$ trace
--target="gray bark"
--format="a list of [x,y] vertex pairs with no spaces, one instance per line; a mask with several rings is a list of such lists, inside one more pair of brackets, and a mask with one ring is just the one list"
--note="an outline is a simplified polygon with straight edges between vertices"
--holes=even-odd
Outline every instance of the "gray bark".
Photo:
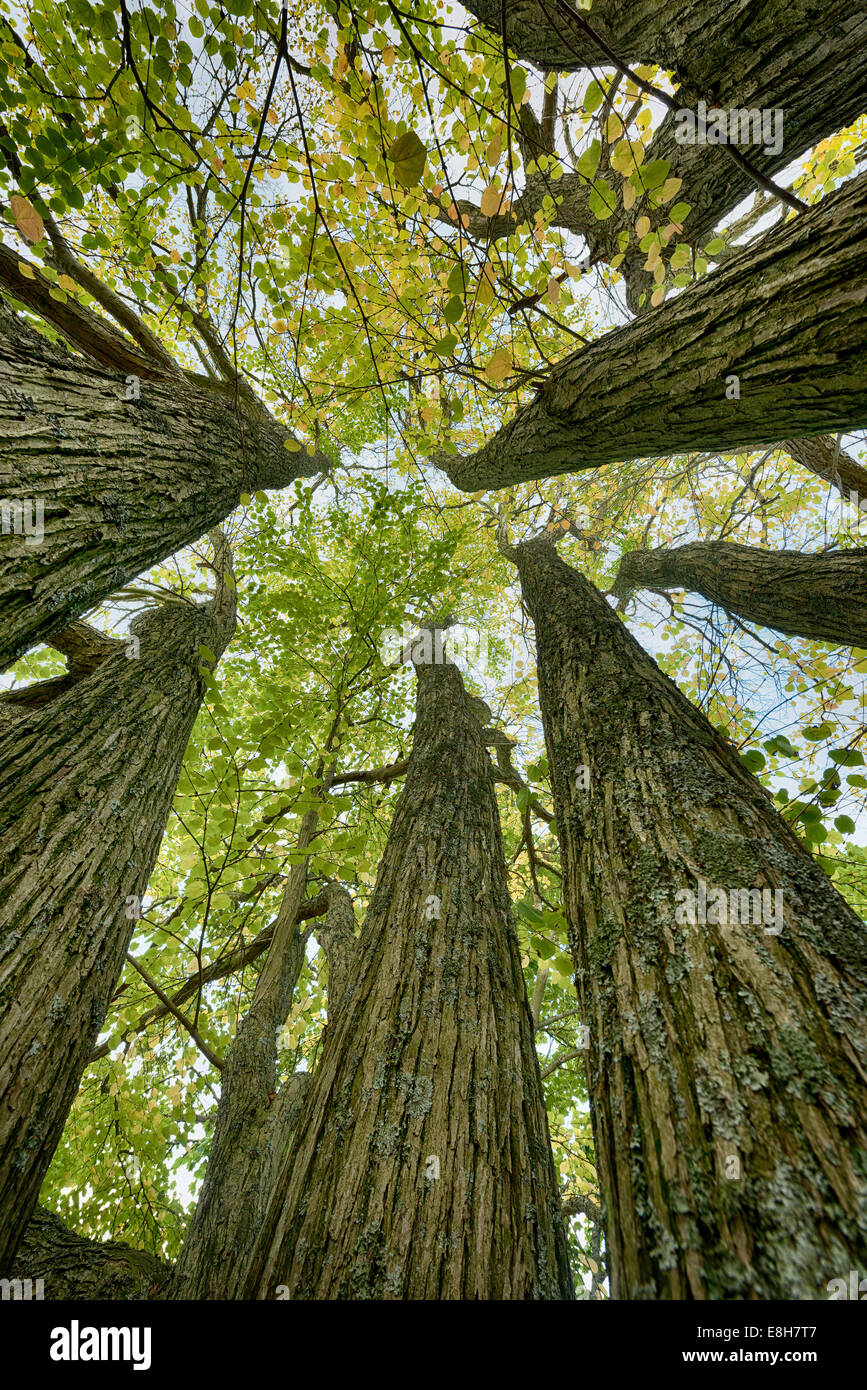
[[692,543],[677,548],[630,552],[623,556],[612,593],[626,598],[639,589],[681,589],[702,594],[708,600],[746,620],[790,635],[867,648],[867,616],[864,609],[864,595],[867,588],[867,548],[809,555],[792,551],[770,551],[722,541]]
[[358,949],[358,969],[329,1030],[308,1096],[272,1242],[257,1264],[258,1297],[337,1299],[540,1299],[573,1297],[565,1239],[527,999],[511,915],[496,802],[481,731],[454,666],[421,666],[413,754]]
[[[867,940],[863,923],[837,892],[729,745],[640,648],[599,593],[543,541],[531,541],[515,551],[524,597],[535,623],[540,697],[563,861],[564,889],[583,1021],[589,1028],[588,1080],[614,1299],[823,1299],[828,1281],[867,1262],[867,1121],[864,1104],[867,1034]],[[772,911],[758,923],[720,909],[712,892],[768,888]],[[776,889],[783,891],[781,933],[776,928]],[[700,883],[704,883],[710,906],[700,921]],[[684,904],[689,891],[696,909],[691,926]]]
[[[13,532],[0,535],[0,670],[132,578],[209,530],[237,505],[242,492],[280,487],[330,466],[324,454],[288,453],[283,444],[290,432],[228,388],[199,378],[158,375],[128,385],[122,372],[94,364],[50,343],[10,312],[0,297],[0,434],[4,440],[0,467],[0,498],[44,505],[44,539]],[[137,398],[126,399],[127,390],[141,392]]]
[[[441,454],[436,459],[458,488],[472,492],[639,457],[668,456],[678,451],[728,450],[772,444],[793,435],[818,435],[867,424],[867,175],[860,175],[811,210],[770,233],[757,244],[668,303],[559,362],[534,399],[475,454],[464,458]],[[740,399],[726,399],[727,377],[738,377]]]
[[[129,628],[140,644],[140,656],[130,659],[122,643],[72,689],[0,726],[0,1197],[0,1272],[4,1269],[29,1218],[117,982],[167,820],[187,741],[204,693],[201,668],[213,665],[199,650],[204,645],[218,658],[231,637],[235,620],[234,588],[220,577],[213,602],[201,607],[174,602],[138,616]],[[217,537],[217,564],[221,574],[231,568],[227,545]]]

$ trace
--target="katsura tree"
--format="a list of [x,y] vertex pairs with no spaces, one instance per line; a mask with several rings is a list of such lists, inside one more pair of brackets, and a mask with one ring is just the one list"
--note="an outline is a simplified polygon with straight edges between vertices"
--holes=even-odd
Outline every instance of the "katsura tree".
[[552,780],[582,1021],[589,1030],[589,1085],[614,1298],[815,1298],[829,1278],[865,1259],[864,1011],[867,964],[863,925],[777,811],[731,746],[661,672],[590,582],[561,560],[549,537],[509,547],[535,629],[541,708]]
[[29,1218],[123,967],[164,831],[188,740],[213,669],[235,630],[236,603],[230,546],[220,531],[213,533],[215,586],[212,598],[203,605],[174,600],[136,616],[124,641],[78,630],[79,645],[88,644],[90,661],[70,659],[68,688],[57,691],[55,682],[38,683],[1,699],[5,716],[0,733],[0,879],[2,934],[0,941],[0,1226],[4,1269]]
[[411,651],[418,675],[418,702],[409,767],[335,1024],[330,1029],[299,1120],[299,1138],[287,1157],[273,1236],[264,1241],[256,1272],[258,1297],[322,1298],[525,1299],[571,1298],[572,1284],[530,1017],[509,899],[496,800],[483,730],[455,666],[443,658],[443,631],[424,629]]
[[[43,1198],[89,1234],[116,1232],[150,1250],[180,1252],[171,1280],[154,1280],[158,1297],[238,1297],[248,1243],[262,1219],[276,1154],[284,1151],[294,1124],[293,1106],[281,1107],[315,1075],[354,977],[355,944],[343,879],[366,906],[400,782],[407,772],[409,723],[403,675],[382,666],[378,653],[383,628],[400,631],[418,593],[429,603],[438,584],[451,605],[463,606],[455,574],[471,557],[446,536],[419,510],[424,488],[394,493],[375,483],[343,495],[341,506],[320,512],[312,492],[300,508],[257,501],[237,545],[242,629],[221,670],[221,691],[194,735],[164,849],[125,976],[105,1026],[109,1041],[97,1047]],[[557,1089],[553,1112],[561,1179],[567,1175],[575,1259],[582,1259],[576,1226],[597,1218],[588,1256],[601,1279],[599,1210],[586,1192],[587,1154],[567,1154],[573,1034],[561,959],[539,938],[552,928],[519,916],[514,946],[527,966],[539,1039],[557,1040],[543,1067]],[[39,1217],[31,1249],[51,1298],[56,1251],[62,1280],[69,1250],[80,1250],[82,1291],[94,1297],[104,1270],[85,1241]],[[179,1240],[176,1204],[164,1196],[178,1149],[205,1176],[198,1203]],[[508,856],[521,851],[520,816],[506,816]],[[317,833],[304,854],[299,839],[313,803],[319,810]],[[282,958],[276,942],[283,922],[284,973],[267,981],[262,962]],[[289,986],[300,961],[298,984],[281,1027],[279,991]],[[316,776],[319,758],[337,763],[327,793]],[[525,785],[506,757],[498,781],[521,789]],[[309,892],[292,920],[301,872],[309,878]],[[72,1187],[93,1183],[94,1199],[79,1206]],[[323,953],[298,952],[310,927]],[[105,1270],[109,1297],[120,1259],[119,1252]],[[549,958],[544,973],[538,966],[529,933]],[[525,1002],[519,1011],[522,1030],[531,1029]],[[210,1093],[215,1083],[222,1094],[215,1110]],[[341,746],[324,746],[329,728]]]
[[[380,665],[380,634],[443,605],[486,631],[495,668],[484,684],[515,934],[540,1060],[572,1259],[592,1297],[605,1291],[602,1228],[607,1218],[614,1291],[623,1294],[623,1227],[588,1132],[584,1004],[571,999],[560,847],[572,833],[550,801],[559,773],[544,751],[532,657],[513,607],[514,570],[492,545],[498,510],[480,491],[497,487],[506,514],[567,533],[596,587],[609,590],[627,552],[734,541],[770,552],[828,545],[827,486],[867,494],[855,445],[826,433],[863,423],[863,175],[856,178],[862,125],[864,65],[850,50],[865,21],[859,13],[817,35],[814,7],[772,5],[763,17],[599,2],[586,15],[558,2],[469,6],[490,27],[445,26],[433,0],[407,7],[197,1],[187,16],[167,0],[141,6],[39,1],[3,26],[0,290],[9,302],[6,422],[12,456],[0,556],[14,657],[46,637],[67,655],[66,673],[40,648],[14,667],[14,679],[49,678],[0,702],[5,727],[94,679],[104,645],[73,619],[225,515],[240,500],[242,650],[236,641],[193,733],[145,909],[41,1196],[80,1236],[38,1212],[23,1238],[63,1289],[78,1258],[81,1288],[205,1297],[272,1296],[322,1278],[313,1253],[285,1247],[303,1216],[285,1202],[320,1171],[308,1148],[287,1158],[301,1104],[325,1130],[327,1077],[351,1075],[335,1041],[358,966],[346,889],[372,932],[386,906],[370,899],[375,870],[396,877],[397,791],[409,768],[410,690]],[[859,652],[830,655],[817,640],[769,643],[741,617],[692,612],[679,592],[639,593],[629,618],[693,702],[729,733],[788,818],[779,853],[828,874],[857,907],[866,883],[851,812],[862,805]],[[671,100],[694,106],[711,84],[725,104],[786,107],[781,151],[673,143]],[[826,1201],[809,1152],[802,1203],[822,1202],[828,1245],[805,1251],[797,1287],[816,1288],[834,1247],[844,1259],[848,1190]],[[782,1282],[763,1254],[740,1265],[717,1222],[706,1249],[721,1250],[718,1295]],[[794,1100],[812,1124],[815,1087],[800,1050]],[[690,1235],[670,1278],[701,1280]],[[316,473],[284,500],[245,494]],[[775,999],[773,970],[762,976],[760,1035]],[[88,1238],[120,1236],[139,1248],[95,1253]],[[330,1136],[320,1170],[330,1183],[342,1161]],[[664,1191],[651,1219],[687,1221]],[[772,182],[794,152],[808,152],[792,181]],[[242,1155],[261,1156],[261,1187],[243,1173]],[[627,817],[619,850],[627,863],[637,844]],[[618,1182],[632,1183],[631,1154],[619,1151]],[[333,468],[337,446],[353,454],[349,476]],[[784,1087],[777,1049],[769,1107]],[[620,282],[639,321],[623,325]],[[177,560],[151,578],[172,588]]]

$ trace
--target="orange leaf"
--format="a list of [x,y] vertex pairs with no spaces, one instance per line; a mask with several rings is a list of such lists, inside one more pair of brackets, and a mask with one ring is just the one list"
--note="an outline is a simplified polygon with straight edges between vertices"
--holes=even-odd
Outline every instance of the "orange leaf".
[[13,194],[10,199],[10,206],[17,228],[29,242],[35,243],[41,240],[44,234],[44,223],[40,215],[32,205],[28,199],[18,194]]

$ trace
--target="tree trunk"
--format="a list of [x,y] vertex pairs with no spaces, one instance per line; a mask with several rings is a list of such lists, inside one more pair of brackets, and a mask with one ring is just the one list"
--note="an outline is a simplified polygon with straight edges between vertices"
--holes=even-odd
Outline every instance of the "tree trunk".
[[147,1300],[160,1297],[171,1275],[171,1267],[155,1256],[119,1242],[101,1242],[85,1238],[68,1229],[56,1215],[43,1208],[37,1207],[26,1227],[11,1267],[10,1278],[32,1282],[31,1296],[36,1297],[36,1281],[42,1280],[40,1296],[47,1301],[68,1300],[104,1301]]
[[114,644],[115,651],[65,694],[28,712],[18,713],[0,729],[0,1198],[0,1272],[6,1267],[28,1220],[121,971],[168,816],[186,745],[205,689],[201,668],[213,665],[203,646],[216,658],[230,639],[235,621],[234,592],[227,546],[220,536],[217,542],[218,587],[214,601],[203,608],[175,601],[139,616],[129,627],[135,642]]
[[[824,1299],[828,1280],[867,1263],[867,1128],[863,1101],[867,1052],[867,943],[864,924],[841,898],[736,754],[637,644],[599,593],[541,540],[514,551],[526,603],[535,621],[541,706],[552,776],[578,994],[589,1035],[589,1089],[606,1221],[612,1296],[623,1299]],[[757,886],[769,891],[758,925],[739,894]]]
[[867,578],[867,548],[820,554],[806,554],[790,551],[769,551],[724,541],[694,542],[674,549],[635,550],[623,556],[612,593],[626,598],[639,589],[684,590],[699,593],[711,602],[748,621],[794,636],[867,648],[867,615],[862,607]]
[[[323,454],[288,453],[283,443],[291,434],[263,411],[237,405],[230,388],[187,377],[139,378],[95,365],[52,344],[13,315],[0,299],[0,431],[4,445],[0,468],[0,501],[22,503],[23,517],[8,507],[0,542],[0,671],[133,577],[206,532],[237,506],[241,492],[283,487],[301,475],[317,472],[329,465]],[[39,507],[45,509],[40,539]]]
[[342,997],[310,1089],[271,1247],[258,1263],[258,1296],[263,1299],[544,1299],[573,1297],[567,1251],[529,1011],[511,914],[496,801],[483,738],[454,665],[420,665],[414,749],[359,945],[358,966]]
[[514,418],[475,454],[465,459],[443,454],[436,459],[458,488],[471,492],[630,459],[713,449],[724,451],[772,444],[784,438],[854,428],[867,423],[867,260],[864,227],[867,214],[867,175],[860,175],[810,211],[786,223],[673,300],[560,362],[532,402],[519,408]]
[[[221,1092],[204,1183],[177,1262],[170,1295],[174,1300],[241,1299],[249,1282],[249,1265],[269,1212],[275,1215],[274,1195],[311,1080],[311,1073],[298,1072],[277,1087],[277,1030],[285,1020],[303,964],[309,931],[299,930],[299,911],[307,877],[307,859],[293,867],[283,896],[265,966],[260,974],[249,1011],[242,1020],[221,1073]],[[315,833],[318,812],[311,810],[304,817],[297,848],[306,851]],[[331,889],[328,914],[341,920],[345,889]]]

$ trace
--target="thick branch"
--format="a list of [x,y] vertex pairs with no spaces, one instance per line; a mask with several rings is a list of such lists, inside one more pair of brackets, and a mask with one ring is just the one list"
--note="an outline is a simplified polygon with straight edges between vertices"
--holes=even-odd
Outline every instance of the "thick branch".
[[800,464],[821,478],[832,483],[848,502],[851,493],[855,494],[856,501],[867,500],[867,469],[839,448],[838,442],[831,436],[822,436],[817,438],[799,439],[788,439],[783,442],[783,448]]
[[70,1300],[103,1301],[146,1300],[160,1297],[160,1291],[171,1277],[171,1267],[155,1256],[115,1241],[101,1242],[82,1237],[66,1227],[59,1217],[42,1207],[37,1207],[24,1233],[10,1272],[11,1279],[43,1280],[45,1301]]
[[[731,450],[775,443],[794,434],[808,436],[867,424],[867,260],[863,230],[867,211],[867,174],[846,184],[809,213],[787,223],[669,303],[560,362],[531,404],[525,405],[480,451],[466,459],[441,454],[437,460],[458,488],[473,492],[622,460],[710,449]],[[737,377],[739,398],[726,398],[732,376]]]
[[[213,962],[201,971],[189,976],[182,986],[172,994],[167,1002],[150,1010],[139,1019],[128,1036],[135,1036],[160,1019],[180,1008],[202,988],[208,984],[244,969],[267,950],[273,938],[274,925],[273,921],[251,941]],[[298,921],[321,915],[327,911],[327,896],[323,893],[302,903],[298,913]],[[110,1049],[108,1043],[103,1043],[91,1053],[89,1064],[106,1055]]]
[[93,673],[105,658],[120,650],[122,643],[107,637],[85,623],[77,622],[48,637],[48,645],[62,653],[67,658],[67,671],[63,675],[43,681],[36,682],[0,696],[0,706],[20,710],[33,709],[50,702]]
[[867,579],[867,548],[808,555],[791,551],[769,551],[723,541],[695,542],[672,550],[631,551],[624,556],[612,592],[622,597],[639,589],[684,589],[702,594],[705,598],[746,620],[790,635],[867,648],[867,617],[863,601]]

